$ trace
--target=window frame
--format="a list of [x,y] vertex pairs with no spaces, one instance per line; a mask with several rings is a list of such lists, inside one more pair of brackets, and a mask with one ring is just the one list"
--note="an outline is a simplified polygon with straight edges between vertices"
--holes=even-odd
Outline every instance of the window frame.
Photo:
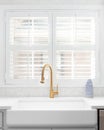
[[[29,85],[39,87],[40,85],[40,83],[35,80],[22,80],[22,81],[19,79],[10,79],[9,76],[9,62],[10,64],[9,59],[10,59],[9,56],[10,56],[9,53],[10,47],[8,43],[9,35],[8,37],[9,28],[9,24],[8,22],[10,17],[15,16],[20,16],[20,14],[24,16],[26,15],[27,17],[27,13],[32,14],[28,16],[32,16],[35,15],[39,16],[40,15],[45,16],[47,15],[49,19],[49,42],[50,44],[48,49],[49,53],[49,57],[53,57],[51,58],[49,58],[49,63],[52,65],[54,74],[53,79],[54,77],[54,82],[57,83],[57,81],[55,75],[56,71],[55,65],[56,57],[55,52],[56,54],[56,44],[54,44],[55,42],[55,17],[60,16],[66,16],[79,15],[90,16],[94,16],[97,22],[97,12],[97,11],[80,10],[76,10],[75,9],[71,10],[66,10],[68,11],[62,10],[58,11],[50,10],[52,11],[48,10],[42,11],[38,10],[30,11],[31,10],[23,11],[18,11],[20,10],[14,11],[16,10],[8,11],[6,13],[6,29],[5,29],[7,33],[6,34],[6,73],[6,84],[25,85]],[[87,79],[81,79],[81,81],[77,80],[74,79],[74,83],[72,80],[60,80],[60,82],[58,83],[60,87],[68,87],[72,86],[76,87],[80,87],[84,85]],[[98,43],[99,39],[99,35],[100,34],[96,33],[95,48],[95,63],[96,67],[95,72],[96,77],[93,81],[95,82],[93,83],[98,83],[99,75],[99,68],[98,64],[99,50]],[[96,31],[94,32],[99,32],[98,29],[99,29],[98,24],[99,23],[96,23]],[[44,85],[45,87],[49,86],[49,81],[46,81],[45,85]]]

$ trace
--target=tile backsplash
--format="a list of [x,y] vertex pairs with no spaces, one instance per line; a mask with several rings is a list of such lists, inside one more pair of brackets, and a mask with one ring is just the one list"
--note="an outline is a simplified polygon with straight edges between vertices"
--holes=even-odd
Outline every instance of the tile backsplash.
[[[25,87],[27,88],[23,87],[0,87],[0,97],[48,97],[49,95],[49,88],[48,88],[42,87],[44,88],[36,87]],[[59,95],[57,96],[62,97],[85,97],[85,88],[79,87],[72,87],[68,88],[59,88]],[[99,97],[104,96],[104,87],[95,87],[94,90],[94,97]]]

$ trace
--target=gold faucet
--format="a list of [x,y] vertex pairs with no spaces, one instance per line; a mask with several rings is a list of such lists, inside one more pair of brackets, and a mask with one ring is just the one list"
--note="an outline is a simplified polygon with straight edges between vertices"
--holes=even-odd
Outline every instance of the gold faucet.
[[53,74],[51,65],[47,64],[45,64],[42,69],[41,79],[40,83],[44,83],[45,78],[44,77],[44,71],[46,67],[47,69],[47,66],[50,70],[50,98],[54,98],[54,95],[58,95],[58,84],[57,87],[57,91],[54,91],[53,88]]

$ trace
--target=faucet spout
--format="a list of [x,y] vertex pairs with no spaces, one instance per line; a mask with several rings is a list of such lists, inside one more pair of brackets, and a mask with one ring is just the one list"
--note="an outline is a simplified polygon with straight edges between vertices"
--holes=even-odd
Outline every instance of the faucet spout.
[[47,64],[45,64],[42,69],[41,79],[40,83],[44,83],[45,78],[44,77],[44,72],[46,68],[49,68],[50,72],[50,98],[54,98],[54,94],[55,96],[57,94],[58,96],[58,90],[56,91],[53,90],[53,73],[51,65]]

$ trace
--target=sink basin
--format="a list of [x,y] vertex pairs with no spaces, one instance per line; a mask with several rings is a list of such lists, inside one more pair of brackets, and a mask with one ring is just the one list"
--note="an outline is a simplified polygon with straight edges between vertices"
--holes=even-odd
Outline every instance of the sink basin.
[[65,110],[91,110],[91,107],[82,99],[64,99],[66,98],[62,99],[60,98],[56,99],[58,98],[54,99],[49,99],[43,98],[43,101],[42,99],[34,100],[29,99],[23,100],[19,100],[12,108],[12,110],[54,110],[52,111],[57,110],[61,111],[60,110],[62,111]]
[[30,98],[28,99],[21,99],[16,102],[13,106],[11,110],[8,111],[7,116],[7,122],[9,126],[26,126],[45,127],[64,127],[81,126],[95,126],[97,123],[97,119],[96,114],[97,116],[96,110],[92,109],[90,105],[82,98],[57,98],[53,99],[47,98]]

